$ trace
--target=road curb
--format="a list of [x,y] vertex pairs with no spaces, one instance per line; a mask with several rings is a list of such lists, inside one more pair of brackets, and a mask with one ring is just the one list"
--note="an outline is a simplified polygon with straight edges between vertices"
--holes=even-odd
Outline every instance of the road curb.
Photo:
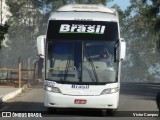
[[0,96],[0,105],[4,102],[15,97],[19,94],[25,89],[29,86],[25,85],[21,88],[16,88],[18,89],[14,91],[3,96]]
[[24,84],[22,88],[16,88],[18,89],[14,91],[2,96],[0,96],[0,109],[2,105],[2,104],[8,100],[13,98],[17,96],[18,94],[22,93],[22,91],[26,89],[27,87],[28,89],[28,85],[26,83],[25,86]]
[[13,98],[22,92],[23,88],[18,88],[17,90],[7,94],[3,96],[2,95],[1,101],[4,102],[8,100]]

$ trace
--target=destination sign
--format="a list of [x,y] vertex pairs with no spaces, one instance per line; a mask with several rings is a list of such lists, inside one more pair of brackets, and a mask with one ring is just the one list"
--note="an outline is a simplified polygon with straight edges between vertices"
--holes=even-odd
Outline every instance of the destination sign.
[[112,41],[117,41],[118,39],[118,26],[117,22],[113,22],[97,21],[79,21],[71,20],[73,21],[67,20],[50,20],[49,22],[47,34],[47,40],[51,41],[54,40],[95,40]]

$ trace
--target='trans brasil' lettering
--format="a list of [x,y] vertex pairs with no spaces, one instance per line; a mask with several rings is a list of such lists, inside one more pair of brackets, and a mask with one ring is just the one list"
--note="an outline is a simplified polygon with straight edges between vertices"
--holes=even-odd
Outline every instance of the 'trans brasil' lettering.
[[90,25],[76,24],[68,25],[70,24],[62,24],[60,28],[60,31],[58,32],[63,33],[89,33],[100,34],[104,34],[105,28],[105,26],[99,25]]

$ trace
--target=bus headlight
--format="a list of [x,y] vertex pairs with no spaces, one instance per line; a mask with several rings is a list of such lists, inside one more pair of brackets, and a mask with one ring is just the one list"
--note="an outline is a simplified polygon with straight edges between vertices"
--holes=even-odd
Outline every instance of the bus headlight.
[[44,86],[44,89],[51,92],[57,93],[61,93],[61,90],[60,92],[59,88],[56,87]]
[[119,87],[114,88],[104,89],[101,94],[102,95],[106,94],[110,94],[115,93],[119,91]]

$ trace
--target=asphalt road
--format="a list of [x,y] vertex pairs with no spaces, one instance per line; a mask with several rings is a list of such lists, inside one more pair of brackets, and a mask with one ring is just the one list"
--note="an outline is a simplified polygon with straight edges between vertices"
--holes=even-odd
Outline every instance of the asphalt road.
[[[106,120],[106,117],[110,119],[110,116],[105,115],[105,111],[97,110],[70,110],[66,109],[64,110],[60,110],[55,114],[46,114],[47,109],[43,106],[43,91],[42,84],[36,86],[31,88],[27,88],[26,90],[15,98],[3,104],[3,106],[0,110],[1,111],[23,112],[27,111],[32,112],[38,112],[43,113],[45,114],[41,116],[48,116],[48,119],[50,119],[54,116],[54,120],[61,119],[66,119],[70,120],[75,119],[81,120],[82,119],[92,119],[90,120],[97,119],[102,119]],[[136,115],[138,119],[138,115],[143,114],[157,114],[158,109],[157,108],[155,100],[155,95],[156,97],[157,92],[160,92],[160,85],[152,84],[132,83],[121,83],[120,100],[120,105],[115,115],[115,117],[111,117],[111,120],[112,119],[127,119],[127,117],[131,117],[129,119],[131,120],[135,118]],[[150,119],[150,117],[148,117],[144,119]],[[140,117],[140,119],[137,120],[140,120],[144,117]],[[158,119],[156,116],[154,119]]]

